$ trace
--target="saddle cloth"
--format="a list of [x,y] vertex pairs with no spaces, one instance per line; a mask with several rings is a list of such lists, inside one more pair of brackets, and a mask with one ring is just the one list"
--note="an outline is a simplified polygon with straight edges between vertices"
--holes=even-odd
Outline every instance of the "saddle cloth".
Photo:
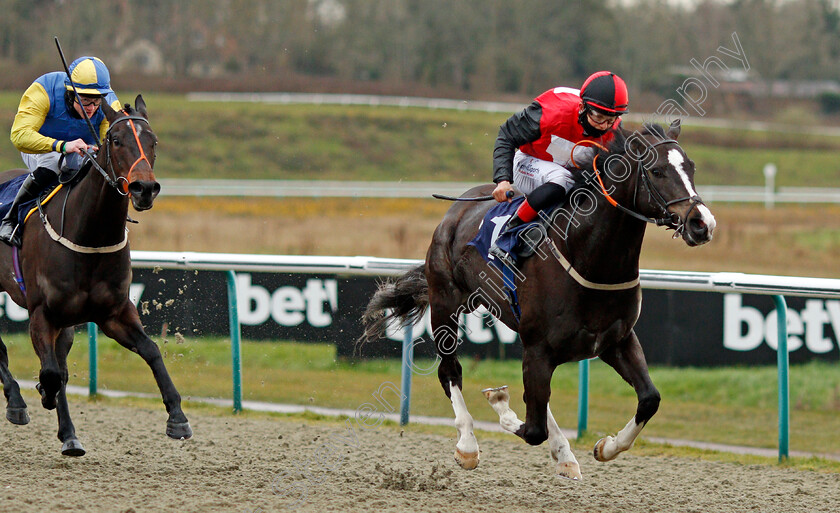
[[[0,184],[0,218],[4,218],[9,209],[28,174],[23,174],[4,183]],[[18,222],[22,222],[29,211],[36,206],[37,198],[19,205],[17,214]],[[47,189],[43,192],[47,193],[53,189],[55,184],[47,187]]]
[[[533,226],[542,222],[541,216],[533,221],[523,224],[500,236],[499,233],[504,229],[508,219],[515,214],[525,197],[521,196],[514,199],[511,203],[503,202],[494,206],[485,214],[477,234],[468,244],[475,247],[481,256],[489,263],[502,270],[505,264],[488,252],[494,241],[498,248],[509,255],[516,264],[534,253],[534,249],[540,243],[545,230],[528,230]],[[550,214],[557,206],[545,210],[546,215]],[[522,241],[527,233],[528,241]]]

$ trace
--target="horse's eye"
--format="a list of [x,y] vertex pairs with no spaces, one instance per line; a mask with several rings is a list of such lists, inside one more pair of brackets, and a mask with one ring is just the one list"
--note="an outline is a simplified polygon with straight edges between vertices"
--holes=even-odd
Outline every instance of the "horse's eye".
[[112,143],[115,147],[117,147],[121,146],[121,143],[119,139],[117,138],[113,138]]
[[656,167],[650,169],[651,173],[656,177],[662,177],[664,174],[663,169],[658,167]]

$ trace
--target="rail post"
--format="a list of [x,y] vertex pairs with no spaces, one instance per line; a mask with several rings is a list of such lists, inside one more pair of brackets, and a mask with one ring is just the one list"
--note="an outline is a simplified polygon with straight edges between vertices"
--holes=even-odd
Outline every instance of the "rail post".
[[589,359],[584,359],[579,362],[579,389],[578,412],[578,424],[577,437],[581,438],[588,428],[588,399],[589,377],[589,371],[590,363]]
[[226,271],[228,292],[229,318],[231,342],[232,360],[233,400],[233,410],[235,414],[242,411],[242,378],[241,355],[240,325],[238,317],[238,309],[236,283],[236,277],[234,271]]
[[777,353],[778,387],[779,421],[779,462],[788,459],[789,439],[789,361],[786,318],[786,303],[784,297],[780,295],[773,295],[777,314]]
[[92,322],[88,322],[88,329],[89,351],[89,396],[95,396],[98,391],[98,367],[97,340],[98,328],[96,324]]
[[409,424],[411,387],[412,375],[411,363],[413,360],[413,327],[410,321],[403,326],[404,334],[402,352],[401,379],[401,395],[402,393],[400,408],[400,425],[403,426]]

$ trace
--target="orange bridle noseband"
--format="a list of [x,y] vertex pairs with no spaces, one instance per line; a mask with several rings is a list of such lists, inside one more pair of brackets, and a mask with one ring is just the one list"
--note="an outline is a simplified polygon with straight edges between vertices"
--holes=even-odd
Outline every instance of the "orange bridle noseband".
[[[152,165],[145,153],[142,145],[139,139],[139,135],[135,126],[133,119],[138,119],[133,116],[129,116],[125,110],[119,111],[127,116],[120,119],[124,119],[129,123],[137,145],[140,155],[131,166],[128,172],[126,180],[123,186],[124,192],[128,193],[128,186],[131,182],[131,175],[135,167],[142,161],[146,161],[151,170]],[[142,119],[145,121],[145,118],[139,118]]]

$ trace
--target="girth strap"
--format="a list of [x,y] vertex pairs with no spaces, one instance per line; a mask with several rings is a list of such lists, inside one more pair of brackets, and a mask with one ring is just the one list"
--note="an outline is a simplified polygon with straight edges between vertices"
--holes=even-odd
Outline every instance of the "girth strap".
[[545,237],[544,239],[548,245],[553,255],[564,269],[577,283],[586,288],[597,290],[611,291],[620,290],[625,290],[633,288],[639,285],[640,281],[638,276],[633,280],[621,283],[609,284],[596,283],[586,279],[572,267],[572,265],[561,253],[550,237]]
[[116,252],[122,249],[127,245],[128,239],[128,230],[126,227],[124,239],[120,242],[114,245],[102,247],[90,247],[78,245],[60,235],[54,230],[45,213],[42,218],[45,229],[52,239],[69,249],[78,253],[91,254],[111,253]]

